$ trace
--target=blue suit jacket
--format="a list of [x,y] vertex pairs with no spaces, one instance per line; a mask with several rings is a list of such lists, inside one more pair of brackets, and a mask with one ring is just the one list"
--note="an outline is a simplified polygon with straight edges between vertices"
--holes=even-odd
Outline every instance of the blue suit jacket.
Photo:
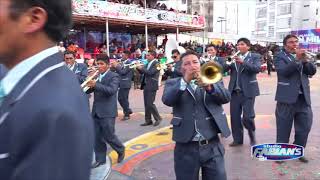
[[[189,141],[194,134],[194,127],[193,114],[194,102],[195,100],[193,96],[192,91],[187,88],[185,91],[180,90],[181,83],[181,78],[177,78],[173,79],[170,79],[166,81],[165,87],[162,98],[163,103],[168,106],[173,107],[173,118],[171,122],[174,126],[173,127],[173,141],[185,143]],[[222,136],[227,137],[230,135],[230,130],[227,123],[227,118],[222,106],[222,104],[225,104],[229,102],[231,98],[230,92],[226,89],[221,81],[215,84],[214,85],[215,93],[211,94],[207,93],[204,89],[200,89],[203,94],[203,99],[207,109],[214,119],[217,125],[221,132]]]
[[100,118],[113,117],[117,117],[118,113],[117,112],[117,94],[119,86],[120,79],[118,74],[113,72],[109,70],[106,75],[102,78],[101,82],[97,81],[95,88],[90,89],[90,90],[86,92],[89,93],[94,92],[94,100],[92,110],[92,116],[96,115]]
[[159,79],[160,71],[157,67],[159,65],[158,61],[154,61],[148,70],[147,67],[144,67],[144,68],[140,70],[138,69],[139,72],[143,74],[142,80],[141,89],[149,91],[154,91],[158,90],[158,83]]
[[76,75],[78,79],[80,84],[82,84],[86,79],[88,75],[88,69],[86,64],[82,63],[76,63],[74,68],[73,71]]
[[[239,81],[241,81],[243,94],[247,97],[254,97],[260,95],[260,93],[258,83],[256,76],[260,71],[261,61],[261,56],[258,54],[249,52],[247,56],[244,60],[244,62],[239,70],[241,72],[240,75]],[[231,72],[230,76],[230,80],[228,88],[231,94],[233,90],[236,83],[237,73],[237,71],[234,63],[230,65],[226,65],[226,70],[230,70]]]
[[[92,120],[86,98],[80,88],[77,80],[72,73],[61,61],[63,59],[62,54],[57,53],[47,58],[41,62],[23,77],[8,96],[4,100],[0,109],[0,177],[4,180],[42,180],[51,179],[68,180],[72,179],[83,180],[89,179],[92,156],[94,137]],[[32,83],[40,73],[60,63],[62,65],[41,77],[20,99],[20,96]]]
[[7,71],[6,67],[4,65],[0,64],[0,80],[6,75]]
[[286,103],[290,104],[295,103],[298,97],[301,84],[302,88],[305,98],[308,105],[311,105],[310,94],[310,84],[308,78],[316,73],[316,66],[312,63],[309,62],[305,63],[301,63],[301,61],[296,61],[296,59],[291,55],[283,50],[277,54],[274,61],[277,74],[278,78],[277,88],[275,100],[279,102]]
[[[119,87],[122,88],[129,88],[130,90],[131,86],[133,77],[133,69],[129,68],[128,66],[124,67],[120,65],[116,66],[115,70],[120,76],[120,83]],[[130,62],[125,63],[128,64],[130,64]]]

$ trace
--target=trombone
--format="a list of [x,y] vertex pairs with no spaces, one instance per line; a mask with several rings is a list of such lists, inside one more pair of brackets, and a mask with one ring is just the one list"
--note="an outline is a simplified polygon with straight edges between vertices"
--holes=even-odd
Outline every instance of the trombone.
[[88,82],[90,82],[92,80],[97,81],[98,79],[97,77],[99,73],[99,70],[96,70],[93,75],[92,75],[88,77],[87,78],[81,85],[81,90],[82,88],[83,92],[87,92],[90,88],[91,87],[87,86]]

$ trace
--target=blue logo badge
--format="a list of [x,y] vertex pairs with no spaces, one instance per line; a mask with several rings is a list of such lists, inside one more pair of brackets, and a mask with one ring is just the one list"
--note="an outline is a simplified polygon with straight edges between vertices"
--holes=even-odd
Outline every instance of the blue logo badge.
[[252,158],[256,158],[261,161],[277,161],[288,160],[297,159],[304,156],[304,147],[299,145],[282,143],[277,143],[273,144],[261,144],[253,146],[252,146],[251,150],[251,154]]

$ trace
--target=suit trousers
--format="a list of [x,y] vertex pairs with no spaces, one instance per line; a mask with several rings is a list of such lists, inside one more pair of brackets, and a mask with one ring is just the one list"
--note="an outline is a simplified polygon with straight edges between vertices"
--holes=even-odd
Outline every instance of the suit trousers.
[[107,142],[117,153],[121,153],[123,152],[125,148],[124,146],[115,134],[115,117],[100,118],[95,115],[93,118],[94,119],[95,135],[95,148],[94,146],[96,162],[106,162],[107,150]]
[[152,118],[151,116],[152,114],[155,120],[156,121],[162,120],[161,119],[160,115],[154,103],[157,91],[155,90],[153,91],[145,90],[143,91],[144,97],[145,115],[145,119],[146,123],[152,123]]
[[118,99],[119,103],[121,106],[123,110],[124,115],[127,115],[128,116],[131,111],[132,113],[132,111],[129,106],[129,99],[128,101],[129,96],[130,88],[120,88],[118,92]]
[[277,135],[277,143],[288,143],[289,141],[291,131],[293,123],[294,123],[295,134],[293,143],[301,146],[306,147],[308,136],[311,129],[312,124],[313,120],[313,115],[311,107],[307,104],[303,95],[303,94],[298,96],[297,102],[293,104],[289,104],[277,102],[275,114],[276,115]]
[[[255,124],[254,120],[255,116],[254,105],[255,101],[255,97],[248,97],[244,96],[242,92],[239,93],[233,92],[231,96],[230,108],[231,116],[231,122],[232,134],[234,141],[234,142],[242,144],[243,142],[243,126],[250,131],[255,131]],[[242,113],[242,117],[241,119],[241,115]]]
[[178,143],[177,141],[174,151],[174,167],[177,180],[199,180],[199,171],[201,167],[202,179],[205,180],[225,180],[227,179],[226,175],[224,159],[224,147],[219,141],[211,142],[209,144],[200,146],[198,142]]

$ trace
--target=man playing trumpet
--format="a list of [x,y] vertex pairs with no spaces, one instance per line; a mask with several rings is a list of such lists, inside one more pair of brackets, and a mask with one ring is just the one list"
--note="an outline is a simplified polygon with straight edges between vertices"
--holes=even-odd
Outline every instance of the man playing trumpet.
[[106,54],[101,54],[97,56],[97,62],[99,74],[96,80],[90,80],[87,84],[90,88],[86,93],[90,93],[94,92],[94,100],[92,110],[92,116],[94,121],[95,131],[95,145],[94,149],[95,153],[95,158],[96,162],[92,165],[92,169],[104,164],[105,164],[106,160],[107,146],[106,141],[117,152],[118,156],[118,162],[120,162],[124,159],[125,153],[125,148],[124,146],[115,134],[115,119],[117,115],[117,93],[119,86],[119,82],[120,82],[118,74],[113,72],[109,70],[109,58]]
[[130,118],[130,114],[132,114],[133,113],[129,105],[129,93],[131,88],[133,76],[133,69],[129,67],[130,63],[129,56],[131,55],[130,51],[124,51],[123,54],[122,62],[121,64],[117,63],[112,63],[111,66],[119,75],[120,77],[120,84],[118,94],[118,99],[119,103],[121,106],[122,107],[124,116],[122,120],[129,120]]
[[239,56],[235,56],[233,62],[227,66],[227,70],[230,70],[230,80],[228,88],[231,94],[230,110],[231,114],[231,122],[233,141],[229,146],[238,146],[243,144],[243,125],[248,131],[251,146],[252,145],[256,144],[255,129],[255,124],[254,120],[255,116],[254,105],[255,101],[255,97],[260,94],[259,89],[258,82],[256,76],[260,71],[260,55],[253,53],[249,52],[250,46],[250,41],[246,38],[240,38],[237,42],[237,48],[239,52]]
[[[297,49],[299,44],[298,39],[295,35],[287,35],[283,41],[284,48],[275,58],[275,68],[277,73],[278,81],[276,95],[275,99],[277,102],[275,114],[276,115],[277,133],[277,143],[289,143],[290,134],[293,123],[295,128],[295,139],[293,143],[301,146],[306,147],[307,139],[312,125],[313,117],[311,106],[309,77],[316,73],[316,66],[307,60],[306,55],[306,51],[302,49]],[[298,160],[307,163],[308,161],[304,156]]]
[[174,154],[174,167],[177,180],[194,179],[199,179],[199,170],[201,167],[202,177],[205,180],[217,179],[222,180],[226,179],[226,175],[224,161],[224,147],[220,142],[218,134],[220,133],[225,137],[230,136],[230,131],[228,127],[226,115],[221,104],[229,103],[231,97],[229,92],[224,86],[222,81],[212,84],[206,84],[199,75],[200,71],[200,62],[195,52],[190,51],[181,56],[182,65],[181,66],[182,77],[167,80],[162,98],[163,103],[168,106],[173,107],[173,118],[171,122],[173,126],[173,139],[176,143]]

